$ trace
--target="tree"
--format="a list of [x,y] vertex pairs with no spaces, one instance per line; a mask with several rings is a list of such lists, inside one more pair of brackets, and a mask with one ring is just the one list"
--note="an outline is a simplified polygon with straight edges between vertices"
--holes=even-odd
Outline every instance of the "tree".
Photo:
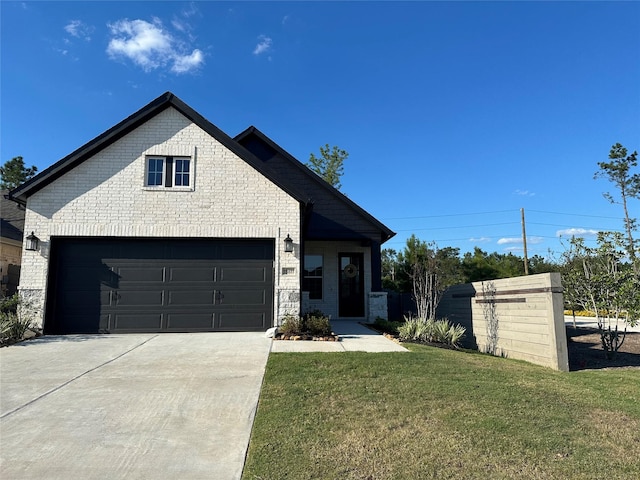
[[600,315],[606,316],[616,324],[621,320],[634,325],[640,317],[640,280],[633,273],[631,264],[625,259],[626,247],[623,235],[618,232],[599,232],[597,247],[587,247],[583,239],[574,237],[570,240],[569,247],[562,255],[562,276],[565,296],[567,301],[584,309],[593,311],[599,324],[604,322]]
[[603,195],[609,202],[622,204],[624,212],[624,222],[627,240],[626,250],[634,268],[635,274],[640,276],[640,266],[637,260],[637,248],[632,233],[637,227],[636,219],[630,217],[628,209],[628,200],[632,198],[640,199],[640,174],[636,173],[631,174],[631,169],[637,167],[637,151],[634,151],[631,155],[627,155],[627,149],[618,142],[611,149],[609,155],[610,162],[598,162],[600,170],[594,174],[594,178],[604,177],[611,182],[618,188],[620,195],[620,201],[616,201],[610,193],[606,192]]
[[341,188],[340,178],[343,174],[343,164],[349,155],[346,151],[341,149],[336,146],[330,147],[328,143],[324,147],[320,146],[320,158],[311,153],[307,166],[309,168],[321,177],[327,182],[337,189]]
[[24,164],[23,157],[18,156],[6,162],[0,169],[0,189],[5,190],[11,190],[33,177],[37,171],[37,167],[33,166],[26,168]]
[[448,247],[440,250],[434,242],[427,243],[418,239],[413,234],[406,242],[406,247],[398,256],[398,260],[402,267],[405,274],[411,281],[411,290],[416,304],[418,317],[423,320],[434,320],[436,316],[436,310],[445,290],[449,287],[461,281],[458,255],[460,251],[456,248]]
[[390,249],[386,248],[381,250],[382,285],[384,289],[395,291],[398,291],[398,286],[396,278],[397,276],[397,268],[398,264],[397,257],[397,253],[395,249]]

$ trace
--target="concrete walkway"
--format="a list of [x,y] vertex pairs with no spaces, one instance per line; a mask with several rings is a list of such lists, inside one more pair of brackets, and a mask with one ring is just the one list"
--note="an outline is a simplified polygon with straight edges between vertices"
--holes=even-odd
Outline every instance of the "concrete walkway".
[[218,333],[48,336],[0,349],[0,479],[14,479],[240,479],[271,342],[262,332],[248,333]]
[[408,350],[397,343],[354,321],[342,321],[339,320],[331,322],[334,332],[340,336],[341,341],[337,342],[315,341],[286,341],[274,340],[272,346],[271,351],[275,353],[284,352],[341,352],[352,351],[375,352],[407,352]]

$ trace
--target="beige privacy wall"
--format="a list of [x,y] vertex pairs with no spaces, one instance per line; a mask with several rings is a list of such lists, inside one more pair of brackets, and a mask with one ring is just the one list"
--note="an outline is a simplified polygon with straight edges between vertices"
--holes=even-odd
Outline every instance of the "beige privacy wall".
[[564,317],[561,278],[559,273],[542,274],[457,285],[447,290],[438,308],[438,317],[446,317],[454,323],[459,323],[467,328],[466,339],[466,346],[509,358],[520,359],[562,371],[568,371],[568,355]]

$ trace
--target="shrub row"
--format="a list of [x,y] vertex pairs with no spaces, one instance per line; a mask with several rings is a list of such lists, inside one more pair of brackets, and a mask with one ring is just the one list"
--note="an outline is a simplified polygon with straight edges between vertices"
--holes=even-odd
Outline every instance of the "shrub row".
[[401,341],[411,341],[433,343],[440,343],[459,348],[459,342],[463,339],[467,329],[458,324],[452,325],[449,320],[445,318],[437,320],[418,318],[420,317],[405,317],[405,322],[398,327],[399,336]]
[[332,334],[330,319],[317,309],[301,316],[293,314],[288,314],[283,318],[283,322],[277,330],[285,336],[292,335],[301,335],[326,336]]

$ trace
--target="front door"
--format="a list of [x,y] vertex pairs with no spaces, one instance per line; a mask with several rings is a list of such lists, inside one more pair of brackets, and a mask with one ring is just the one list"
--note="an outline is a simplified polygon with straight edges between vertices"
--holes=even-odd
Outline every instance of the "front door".
[[365,313],[364,280],[364,257],[362,253],[339,253],[340,278],[339,287],[339,317],[364,317]]

